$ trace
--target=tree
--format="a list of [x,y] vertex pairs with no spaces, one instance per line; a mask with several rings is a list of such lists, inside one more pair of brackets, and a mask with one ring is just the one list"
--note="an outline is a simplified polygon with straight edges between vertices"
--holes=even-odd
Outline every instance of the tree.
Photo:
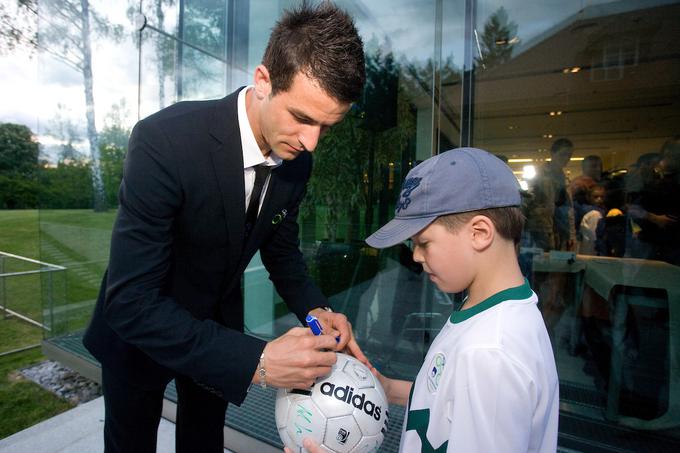
[[118,201],[118,191],[122,177],[124,160],[127,150],[128,138],[131,132],[129,128],[125,126],[129,112],[126,105],[125,99],[121,99],[121,101],[113,105],[111,110],[106,116],[105,121],[105,125],[100,134],[100,148],[104,186],[108,205],[113,206],[117,205]]
[[[91,162],[89,166],[93,172],[91,176],[94,198],[94,211],[102,211],[106,209],[106,199],[101,170],[99,142],[95,117],[95,103],[93,91],[92,53],[91,42],[94,36],[105,37],[116,40],[122,36],[122,27],[110,24],[106,19],[91,8],[88,0],[16,0],[22,11],[27,11],[34,16],[35,22],[40,24],[40,33],[37,35],[37,27],[29,39],[22,33],[18,34],[23,41],[33,42],[39,50],[50,54],[82,75],[84,90],[86,111],[87,133],[89,143]],[[6,26],[3,22],[1,33],[7,33]]]
[[475,59],[477,66],[487,70],[506,62],[511,58],[514,45],[520,41],[517,35],[517,23],[510,21],[506,10],[501,6],[490,16],[485,24],[480,44],[482,54]]
[[37,187],[35,179],[38,165],[39,144],[33,139],[33,135],[29,128],[18,124],[5,123],[0,125],[0,208],[14,209],[19,208],[35,208],[37,203]]
[[33,52],[37,46],[37,18],[23,5],[27,3],[34,4],[36,0],[18,0],[15,2],[0,2],[0,55],[4,54],[8,54],[19,48],[23,51]]
[[130,0],[130,5],[127,11],[128,18],[134,22],[139,14],[143,14],[145,19],[152,18],[151,23],[146,25],[150,28],[156,29],[159,32],[153,33],[145,32],[137,32],[140,46],[142,37],[152,39],[155,52],[149,59],[155,61],[158,84],[158,106],[160,110],[166,106],[165,89],[166,78],[173,76],[175,67],[175,51],[176,41],[166,36],[165,23],[165,9],[175,5],[176,0],[154,0],[151,2],[140,2],[137,0]]
[[356,227],[359,223],[359,211],[365,210],[366,231],[372,228],[372,214],[374,202],[385,188],[380,184],[374,184],[373,181],[381,181],[381,172],[397,162],[401,162],[409,144],[409,138],[415,134],[415,118],[410,100],[400,81],[401,67],[391,52],[383,52],[380,47],[366,55],[366,72],[367,78],[364,95],[351,109],[342,122],[331,128],[318,145],[319,150],[314,157],[314,170],[308,188],[303,214],[308,216],[315,206],[326,206],[326,238],[332,242],[337,241],[339,218],[350,218],[344,240],[351,243],[361,233]]

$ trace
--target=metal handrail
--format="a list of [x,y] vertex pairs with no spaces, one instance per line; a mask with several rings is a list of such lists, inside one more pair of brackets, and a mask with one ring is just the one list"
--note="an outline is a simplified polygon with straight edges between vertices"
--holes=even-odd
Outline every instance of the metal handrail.
[[[48,304],[51,316],[53,316],[52,309],[52,272],[59,271],[63,271],[67,269],[66,267],[41,261],[26,257],[6,252],[0,251],[0,267],[0,301],[2,301],[0,308],[6,316],[10,315],[50,332],[51,328],[36,320],[10,309],[6,302],[6,291],[5,278],[26,275],[39,274],[44,272],[48,272]],[[42,266],[40,269],[35,270],[12,272],[4,272],[4,258],[10,258]]]

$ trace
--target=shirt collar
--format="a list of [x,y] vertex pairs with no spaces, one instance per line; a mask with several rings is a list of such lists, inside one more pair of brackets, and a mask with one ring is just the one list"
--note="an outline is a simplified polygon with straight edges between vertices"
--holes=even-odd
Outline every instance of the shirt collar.
[[478,314],[507,300],[525,300],[532,296],[533,292],[526,278],[525,277],[524,283],[519,286],[503,290],[493,295],[476,305],[470,308],[453,312],[450,317],[450,321],[455,324],[469,319],[475,315]]
[[239,92],[237,104],[238,108],[238,119],[242,148],[244,169],[252,167],[261,164],[274,167],[281,165],[282,159],[277,156],[272,152],[265,159],[258,145],[247,116],[246,105],[246,92],[254,87],[251,85],[246,87]]

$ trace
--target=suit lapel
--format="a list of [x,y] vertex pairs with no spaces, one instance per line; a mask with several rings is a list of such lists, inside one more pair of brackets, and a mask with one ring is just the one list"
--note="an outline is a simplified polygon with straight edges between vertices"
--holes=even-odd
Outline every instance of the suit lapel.
[[211,135],[221,143],[212,151],[211,155],[220,191],[225,212],[227,233],[230,246],[229,266],[232,270],[237,264],[243,250],[245,215],[245,202],[243,161],[242,148],[238,124],[237,103],[238,91],[219,101],[215,113],[210,129]]

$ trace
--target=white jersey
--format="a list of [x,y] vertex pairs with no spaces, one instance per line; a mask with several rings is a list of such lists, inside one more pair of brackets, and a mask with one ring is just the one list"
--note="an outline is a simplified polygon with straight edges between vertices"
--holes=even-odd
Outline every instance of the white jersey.
[[412,388],[404,421],[400,450],[403,453],[426,452],[555,452],[557,447],[559,399],[558,380],[552,347],[541,315],[537,307],[537,297],[526,281],[523,285],[502,291],[471,308],[454,312],[433,342]]

